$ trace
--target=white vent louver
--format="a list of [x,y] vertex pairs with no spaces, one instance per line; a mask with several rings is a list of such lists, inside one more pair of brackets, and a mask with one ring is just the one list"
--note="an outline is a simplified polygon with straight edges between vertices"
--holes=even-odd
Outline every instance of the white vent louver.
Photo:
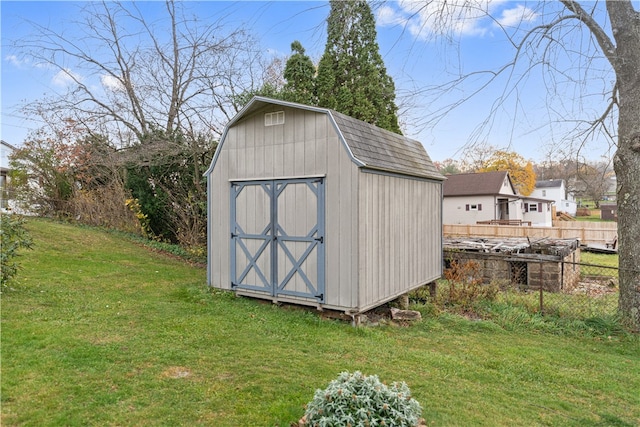
[[277,111],[279,112],[265,113],[265,126],[272,126],[277,125],[284,124],[284,111]]

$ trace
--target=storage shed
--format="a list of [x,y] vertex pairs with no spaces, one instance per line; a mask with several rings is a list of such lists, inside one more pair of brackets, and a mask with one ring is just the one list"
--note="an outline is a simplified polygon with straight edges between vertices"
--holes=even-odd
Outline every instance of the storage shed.
[[208,284],[213,287],[232,290],[241,295],[342,311],[354,316],[440,278],[442,271],[442,182],[444,177],[438,173],[421,143],[331,110],[255,96],[227,125],[206,176],[208,181]]

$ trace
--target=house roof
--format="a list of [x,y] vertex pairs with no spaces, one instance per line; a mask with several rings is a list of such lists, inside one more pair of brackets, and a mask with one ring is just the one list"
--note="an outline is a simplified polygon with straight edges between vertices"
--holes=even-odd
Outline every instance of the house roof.
[[516,191],[507,171],[496,171],[494,172],[472,173],[448,175],[443,187],[443,194],[445,197],[450,196],[487,195],[501,194],[505,194],[502,188],[505,178],[508,179],[514,196],[516,195]]
[[405,137],[356,119],[333,110],[262,97],[254,97],[228,124],[221,139],[221,143],[207,172],[208,174],[213,168],[226,135],[229,128],[243,118],[269,105],[277,105],[322,113],[328,115],[352,160],[359,167],[419,177],[441,180],[445,179],[443,175],[438,172],[422,144],[415,140]]
[[563,184],[563,180],[561,179],[549,179],[551,180],[546,180],[536,181],[536,183],[535,187],[538,188],[561,188]]
[[10,144],[3,140],[0,140],[0,144],[5,146],[13,150],[17,150],[17,149],[14,145]]

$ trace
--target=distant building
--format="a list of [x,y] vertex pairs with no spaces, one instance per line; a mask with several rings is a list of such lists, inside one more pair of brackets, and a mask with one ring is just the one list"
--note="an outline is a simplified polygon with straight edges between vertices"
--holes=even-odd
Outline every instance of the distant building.
[[0,209],[4,212],[11,210],[10,203],[11,196],[8,189],[10,168],[9,161],[9,157],[16,149],[16,147],[0,139]]
[[608,220],[617,221],[618,216],[617,213],[617,204],[613,203],[614,204],[608,203],[606,204],[602,203],[600,205],[601,215],[601,219],[604,220]]
[[551,206],[554,200],[533,196],[523,196],[518,194],[507,171],[499,171],[495,172],[473,173],[451,175],[447,176],[443,189],[444,200],[443,204],[444,214],[444,224],[465,224],[492,223],[512,225],[522,224],[540,226],[552,226]]
[[562,179],[551,179],[549,180],[545,180],[537,181],[535,188],[531,195],[533,197],[539,197],[554,200],[557,212],[563,212],[576,217],[577,205],[574,195],[566,189],[565,181]]

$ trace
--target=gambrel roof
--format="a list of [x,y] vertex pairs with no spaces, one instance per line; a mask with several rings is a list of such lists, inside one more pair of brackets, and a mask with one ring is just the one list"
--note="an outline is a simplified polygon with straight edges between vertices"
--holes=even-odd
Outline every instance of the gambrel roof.
[[[422,144],[415,140],[405,137],[356,119],[333,110],[262,97],[254,97],[228,124],[222,137],[220,145],[224,144],[225,137],[229,128],[242,119],[270,105],[294,108],[326,114],[334,126],[343,144],[347,150],[352,160],[358,167],[405,175],[438,180],[445,180],[444,176],[438,172]],[[208,172],[212,170],[217,160],[219,146]]]
[[[443,187],[443,193],[444,197],[451,196],[493,195],[502,194],[517,195],[517,192],[507,171],[497,171],[493,172],[472,173],[448,175]],[[503,190],[504,181],[508,179],[508,191]]]

